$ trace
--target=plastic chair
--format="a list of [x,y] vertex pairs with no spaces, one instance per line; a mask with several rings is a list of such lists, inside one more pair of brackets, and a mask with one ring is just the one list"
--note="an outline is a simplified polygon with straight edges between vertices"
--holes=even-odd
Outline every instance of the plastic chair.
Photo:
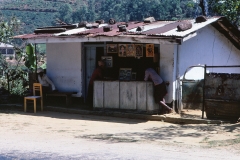
[[[34,113],[36,113],[36,103],[37,99],[40,99],[41,103],[41,111],[43,111],[43,104],[42,85],[39,83],[33,83],[33,96],[30,96],[24,97],[24,112],[26,112],[27,108],[27,101],[30,100],[34,102]],[[36,90],[37,92],[38,90],[40,95],[38,97],[36,94]]]

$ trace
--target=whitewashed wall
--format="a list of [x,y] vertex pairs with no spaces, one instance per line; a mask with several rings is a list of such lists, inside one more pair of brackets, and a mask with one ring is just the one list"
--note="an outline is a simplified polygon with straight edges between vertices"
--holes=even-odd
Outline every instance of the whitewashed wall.
[[163,79],[165,81],[169,81],[170,83],[171,84],[167,87],[168,93],[168,94],[165,98],[165,99],[167,103],[171,103],[173,99],[174,92],[173,89],[174,91],[173,85],[174,87],[174,79],[173,75],[174,71],[174,45],[160,45],[160,75]]
[[50,43],[46,45],[47,61],[47,74],[56,86],[56,88],[60,91],[73,91],[79,93],[75,96],[81,96],[82,94],[82,87],[81,58],[81,43]]
[[[228,65],[239,65],[240,63],[240,50],[239,50],[223,35],[214,28],[212,26],[208,26],[198,31],[196,36],[186,41],[181,45],[179,45],[179,72],[181,77],[182,77],[185,71],[189,66],[201,64],[202,65],[207,64],[205,65],[214,66],[219,65],[223,66]],[[225,68],[214,69],[211,68],[207,69],[209,72],[228,73],[240,73],[240,68],[229,68],[223,69]],[[195,71],[195,76],[201,74],[197,71]]]

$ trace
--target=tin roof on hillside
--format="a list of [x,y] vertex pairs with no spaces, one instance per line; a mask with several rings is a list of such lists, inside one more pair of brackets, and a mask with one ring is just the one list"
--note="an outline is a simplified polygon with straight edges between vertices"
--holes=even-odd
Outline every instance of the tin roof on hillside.
[[13,48],[13,46],[9,44],[1,43],[0,44],[0,48]]
[[96,24],[87,24],[84,26],[78,27],[78,25],[72,25],[64,28],[64,26],[44,27],[38,29],[38,31],[32,34],[18,35],[13,38],[28,39],[40,39],[49,38],[49,37],[58,39],[59,38],[86,38],[109,37],[122,37],[129,38],[133,37],[149,39],[150,38],[158,39],[165,38],[183,38],[188,36],[192,34],[198,30],[208,25],[212,25],[213,26],[222,33],[236,45],[240,50],[240,31],[236,28],[224,17],[211,17],[198,24],[196,19],[189,20],[187,21],[191,23],[191,27],[183,31],[178,30],[179,25],[183,24],[183,21],[158,21],[144,22],[146,21],[141,22],[137,21],[133,22],[117,22],[113,24],[106,23],[97,25]]

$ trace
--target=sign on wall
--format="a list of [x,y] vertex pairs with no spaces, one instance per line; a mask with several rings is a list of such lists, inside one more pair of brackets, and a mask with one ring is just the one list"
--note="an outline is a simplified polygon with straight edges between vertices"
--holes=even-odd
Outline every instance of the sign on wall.
[[141,44],[135,44],[135,47],[136,57],[143,57],[143,45]]
[[113,61],[112,56],[103,56],[100,58],[104,61],[106,69],[107,68],[109,68],[113,67]]
[[120,68],[119,71],[119,80],[121,80],[130,81],[132,78],[132,68]]
[[146,44],[146,57],[154,57],[154,44]]
[[121,57],[126,57],[126,44],[119,44],[118,47],[118,56]]
[[107,44],[107,53],[117,53],[118,46],[117,48],[118,45],[116,44]]

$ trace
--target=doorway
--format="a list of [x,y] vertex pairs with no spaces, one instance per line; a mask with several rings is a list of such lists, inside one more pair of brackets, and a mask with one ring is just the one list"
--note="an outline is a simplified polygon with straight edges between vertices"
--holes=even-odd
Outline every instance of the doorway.
[[84,101],[86,102],[88,87],[89,82],[91,78],[93,72],[97,66],[97,61],[99,61],[104,54],[104,46],[101,46],[85,45],[85,49],[84,47],[85,53],[85,68],[84,66],[85,70],[84,83],[83,89],[84,87]]

